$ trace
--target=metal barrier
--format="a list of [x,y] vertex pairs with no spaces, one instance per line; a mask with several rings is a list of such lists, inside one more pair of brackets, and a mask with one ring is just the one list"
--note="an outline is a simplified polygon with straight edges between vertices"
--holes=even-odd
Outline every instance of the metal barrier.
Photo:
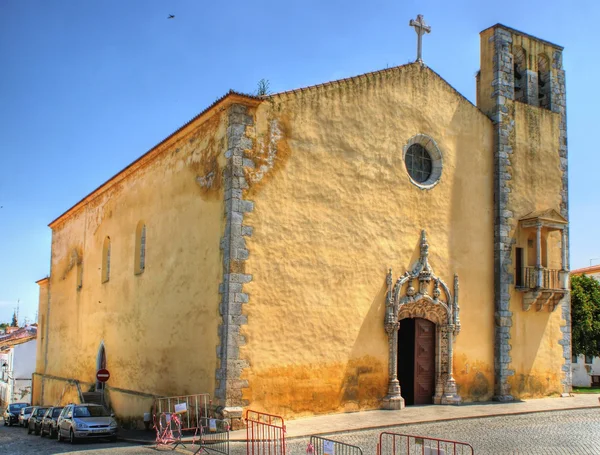
[[180,414],[181,423],[182,427],[182,431],[198,431],[202,423],[201,419],[209,417],[209,414],[211,402],[209,394],[197,394],[195,395],[165,397],[155,398],[153,405],[153,415],[156,426],[156,417],[163,413]]
[[[229,437],[230,425],[228,420],[212,419],[203,417],[200,429],[199,448],[193,453],[196,454],[203,452],[229,455]],[[196,445],[196,440],[192,443]]]
[[377,446],[377,455],[402,455],[406,454],[437,455],[474,455],[474,449],[470,444],[456,441],[402,434],[381,432]]
[[246,423],[247,455],[285,455],[286,451],[285,438],[286,431],[283,417],[267,414],[250,410],[246,410]]
[[177,414],[173,414],[166,412],[162,412],[157,419],[155,427],[157,432],[156,443],[156,447],[173,445],[173,450],[179,445],[183,445],[182,440],[182,428],[181,421]]
[[362,455],[363,453],[360,447],[325,438],[314,436],[310,436],[310,441],[306,452],[310,455]]

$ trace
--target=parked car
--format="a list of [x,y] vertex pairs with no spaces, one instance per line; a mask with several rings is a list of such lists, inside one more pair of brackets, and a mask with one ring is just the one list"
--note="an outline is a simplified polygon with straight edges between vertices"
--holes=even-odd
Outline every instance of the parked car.
[[57,439],[60,441],[68,439],[71,443],[75,443],[78,439],[87,438],[107,438],[115,442],[117,438],[117,423],[110,412],[106,410],[103,406],[95,404],[69,404],[63,408],[57,422]]
[[34,433],[36,435],[40,435],[41,423],[44,415],[47,410],[47,407],[34,407],[30,418],[28,422],[28,434]]
[[27,427],[29,417],[30,417],[34,407],[28,406],[21,409],[19,415],[18,420],[19,426],[23,427]]
[[29,403],[13,403],[8,405],[3,414],[4,426],[11,426],[14,424],[18,423],[18,419],[21,409],[25,408],[25,407],[29,406]]
[[43,437],[47,434],[52,438],[55,438],[57,434],[57,420],[62,411],[63,407],[49,407],[43,417],[42,420],[40,432],[40,436]]

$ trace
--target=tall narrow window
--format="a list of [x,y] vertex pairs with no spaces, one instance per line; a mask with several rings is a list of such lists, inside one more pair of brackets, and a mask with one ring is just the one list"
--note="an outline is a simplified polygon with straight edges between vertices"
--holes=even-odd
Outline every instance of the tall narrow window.
[[545,54],[540,54],[537,59],[538,73],[538,94],[539,106],[546,109],[551,109],[551,89],[550,66],[549,59]]
[[139,274],[143,273],[145,269],[146,257],[146,234],[147,230],[144,221],[140,221],[137,226],[136,230],[135,263],[135,273]]
[[515,276],[515,287],[524,287],[524,281],[523,279],[524,273],[523,262],[524,264],[523,258],[524,254],[523,253],[523,248],[516,247]]
[[107,236],[104,241],[103,247],[102,266],[102,283],[109,281],[110,277],[110,270],[111,248],[111,244],[110,237]]
[[526,62],[526,55],[525,50],[521,47],[516,46],[513,51],[514,89],[514,100],[519,101],[526,102],[527,78],[526,71],[527,67]]

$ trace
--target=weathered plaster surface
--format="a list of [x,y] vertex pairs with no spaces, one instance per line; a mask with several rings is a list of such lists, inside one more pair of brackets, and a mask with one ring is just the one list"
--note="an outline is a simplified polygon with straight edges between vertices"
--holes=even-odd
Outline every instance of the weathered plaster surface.
[[[387,389],[388,340],[382,325],[385,302],[387,269],[407,270],[419,256],[420,231],[426,228],[431,245],[430,264],[446,282],[452,283],[455,271],[461,276],[461,318],[464,328],[455,344],[455,352],[481,364],[481,368],[461,373],[462,381],[474,381],[480,371],[487,372],[493,362],[492,186],[492,123],[431,71],[416,64],[395,69],[297,93],[275,96],[257,108],[254,149],[245,155],[256,164],[249,171],[247,195],[254,201],[254,210],[244,217],[254,230],[247,242],[250,257],[245,269],[253,278],[244,288],[250,299],[244,310],[249,323],[241,329],[247,345],[240,347],[240,356],[250,363],[242,377],[249,381],[243,395],[250,407],[295,416],[327,412],[379,407]],[[402,160],[402,148],[412,136],[423,133],[435,139],[444,156],[441,182],[430,190],[422,190],[411,183]],[[491,386],[475,395],[477,399],[489,398],[493,391]]]
[[[210,393],[214,390],[219,301],[218,284],[221,280],[222,262],[219,244],[223,229],[224,193],[221,176],[225,161],[224,155],[226,119],[222,114],[216,114],[191,126],[163,144],[152,160],[147,160],[133,173],[110,186],[94,198],[53,224],[51,278],[50,329],[47,342],[48,360],[45,372],[38,364],[38,373],[93,382],[99,345],[104,342],[107,358],[107,368],[111,371],[110,386],[128,390],[165,395],[177,394]],[[138,416],[147,411],[147,404],[135,397],[111,393],[111,403],[119,417]],[[134,272],[135,232],[139,220],[144,220],[147,226],[145,271],[137,276]],[[100,275],[102,243],[108,235],[111,241],[111,271],[109,282],[101,283]],[[59,399],[63,387],[55,380],[48,380],[44,392],[43,403],[53,403]],[[79,261],[83,267],[82,288],[77,290],[76,266]],[[40,314],[46,314],[44,304],[40,302]],[[62,402],[70,398],[63,395]]]

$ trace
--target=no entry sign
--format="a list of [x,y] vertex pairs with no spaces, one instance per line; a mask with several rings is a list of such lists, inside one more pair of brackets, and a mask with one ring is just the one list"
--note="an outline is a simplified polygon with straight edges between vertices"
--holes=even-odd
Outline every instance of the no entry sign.
[[97,371],[96,377],[99,382],[106,382],[110,378],[110,374],[108,370],[106,369],[101,369]]

